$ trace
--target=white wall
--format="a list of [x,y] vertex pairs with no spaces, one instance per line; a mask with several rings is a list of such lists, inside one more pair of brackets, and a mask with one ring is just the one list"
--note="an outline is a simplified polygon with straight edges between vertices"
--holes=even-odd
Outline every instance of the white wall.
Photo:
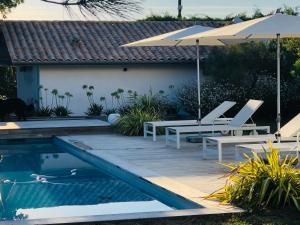
[[[88,107],[88,100],[82,88],[82,84],[92,85],[95,87],[94,94],[96,101],[102,96],[106,96],[109,106],[111,102],[111,98],[110,94],[118,88],[124,89],[125,91],[130,90],[136,91],[141,94],[148,92],[151,87],[153,91],[165,90],[163,91],[169,91],[169,85],[173,85],[178,88],[185,82],[196,82],[196,70],[194,64],[179,64],[161,65],[154,64],[150,65],[133,65],[123,66],[119,65],[113,66],[40,66],[40,84],[46,87],[50,90],[55,89],[62,93],[68,91],[75,95],[70,104],[70,108],[74,115],[84,115]],[[126,72],[122,70],[125,68],[129,68]]]

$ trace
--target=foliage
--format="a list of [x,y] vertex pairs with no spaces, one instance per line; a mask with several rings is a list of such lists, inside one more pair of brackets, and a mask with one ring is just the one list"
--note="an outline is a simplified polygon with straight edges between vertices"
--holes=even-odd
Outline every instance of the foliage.
[[238,206],[251,210],[255,210],[269,208],[294,208],[300,211],[300,170],[293,165],[297,163],[298,158],[286,156],[284,160],[280,160],[279,151],[273,148],[271,143],[269,147],[270,152],[264,151],[265,158],[264,158],[253,151],[253,158],[246,155],[245,156],[247,160],[238,164],[237,166],[229,165],[225,165],[232,171],[227,175],[228,179],[228,183],[223,187],[221,191],[209,195],[208,198],[215,198],[219,199],[224,203],[232,203]]
[[67,107],[63,106],[59,105],[61,106],[57,106],[52,109],[53,114],[58,117],[66,117],[70,115],[72,113]]
[[[232,83],[227,80],[208,80],[202,83],[201,88],[201,102],[202,116],[204,116],[224,101],[228,100],[237,102],[237,107],[234,109],[241,109],[248,99],[257,99],[265,101],[261,108],[261,109],[256,112],[255,116],[271,119],[276,116],[277,79],[271,76],[259,76],[255,82],[255,86],[250,89],[248,83],[236,84]],[[298,79],[291,78],[288,80],[281,80],[281,96],[284,100],[281,104],[282,115],[284,116],[284,120],[288,120],[292,116],[293,116],[300,111],[300,97],[298,93],[300,89],[300,83]],[[197,86],[195,83],[187,83],[178,89],[177,94],[178,102],[181,107],[196,119],[198,111]],[[230,112],[234,113],[234,110]]]
[[11,98],[16,97],[16,76],[16,72],[14,68],[12,67],[0,67],[0,95],[7,98]]
[[89,116],[99,116],[101,115],[103,110],[103,106],[99,104],[95,103],[94,103],[90,105],[87,112],[85,113]]
[[[238,87],[242,88],[245,94],[245,99],[253,98],[256,99],[261,99],[265,102],[262,107],[261,111],[268,112],[266,115],[273,115],[272,112],[276,110],[276,97],[277,93],[276,84],[276,75],[276,44],[273,40],[269,42],[251,43],[246,43],[239,45],[228,46],[225,48],[213,48],[204,62],[204,75],[212,77],[216,80],[229,82]],[[287,118],[300,110],[300,100],[298,96],[300,89],[300,41],[295,39],[285,39],[280,43],[282,44],[281,53],[281,77],[282,81],[281,85],[282,103],[282,115],[287,117]],[[288,107],[293,104],[295,107]]]
[[105,225],[148,225],[152,224],[157,225],[300,225],[300,218],[299,213],[291,210],[290,211],[284,210],[271,210],[269,211],[265,211],[253,213],[237,213],[231,214],[231,213],[194,216],[183,217],[158,219],[143,219],[131,221],[115,222],[106,222]]
[[228,46],[225,48],[213,48],[205,61],[204,66],[204,74],[207,76],[213,77],[217,79],[224,79],[228,80],[233,83],[240,85],[244,83],[248,84],[249,89],[253,88],[259,76],[276,76],[276,51],[275,46],[264,42],[260,42],[258,43],[245,43],[240,45],[236,45]]
[[44,88],[42,84],[39,87],[40,105],[39,109],[36,112],[37,116],[49,116],[53,115],[57,116],[61,116],[65,117],[68,116],[72,113],[69,109],[70,102],[73,95],[69,92],[65,92],[64,94],[60,94],[58,90],[56,89],[52,89],[51,94],[52,96],[51,101],[51,105],[49,102],[49,90],[48,88]]
[[[246,102],[246,98],[245,91],[242,87],[235,85],[225,81],[207,81],[201,84],[201,104],[202,116],[207,114],[224,101],[228,100],[235,101],[241,106]],[[187,112],[196,118],[198,113],[198,102],[197,93],[198,87],[196,83],[187,83],[178,89],[177,96],[178,100],[178,104]]]
[[139,108],[132,108],[129,112],[122,116],[116,125],[116,127],[117,131],[125,135],[132,136],[138,136],[143,134],[143,126],[144,122],[160,120],[160,116],[158,113],[147,111],[145,111]]
[[[175,103],[171,102],[169,98],[162,89],[159,92],[155,93],[151,90],[150,89],[148,94],[139,95],[137,92],[133,92],[129,94],[129,102],[127,106],[127,111],[133,108],[137,108],[146,112],[157,114],[159,114],[161,118],[165,118],[168,114],[177,112],[177,108]],[[174,85],[170,85],[168,89],[174,89]]]
[[[118,88],[117,90],[111,93],[111,109],[107,109],[107,101],[105,97],[100,97],[100,101],[104,102],[105,106],[105,110],[106,114],[111,111],[119,113],[122,115],[124,115],[132,109],[134,108],[138,108],[145,111],[148,111],[157,113],[164,117],[171,113],[176,113],[177,111],[176,104],[173,104],[163,90],[161,90],[154,94],[151,88],[147,94],[139,94],[135,91],[130,90],[126,91],[124,89]],[[172,91],[174,88],[173,84],[168,87]]]
[[[157,93],[153,93],[151,89],[148,94],[140,95],[136,92],[129,90],[128,92],[127,101],[117,110],[121,114],[121,118],[116,126],[117,130],[121,133],[127,135],[134,136],[143,134],[143,123],[147,121],[152,121],[164,119],[171,113],[177,112],[176,104],[172,104],[163,90]],[[169,88],[172,89],[175,87],[171,85]]]
[[[245,13],[240,13],[233,15],[231,14],[226,16],[222,18],[215,17],[211,17],[207,15],[200,16],[181,17],[181,18],[174,16],[171,15],[167,12],[166,12],[162,14],[152,14],[141,20],[144,21],[226,21],[233,21],[234,18],[238,17],[245,21],[245,20],[249,20],[259,18],[264,16],[273,14],[274,12],[275,11],[268,12],[270,13],[263,14],[260,9],[259,10],[258,8],[254,10],[253,14],[249,16]],[[280,11],[281,13],[289,15],[299,15],[299,7],[290,7],[284,4]]]
[[[103,16],[107,15],[116,17],[127,18],[134,13],[140,13],[142,8],[141,7],[141,1],[139,0],[80,0],[41,0],[41,1],[57,5],[61,5],[67,9],[71,13],[71,7],[78,7],[78,8],[82,15],[87,17],[92,16],[99,18],[99,15],[102,14]],[[7,13],[9,13],[11,9],[16,7],[20,4],[24,2],[24,0],[0,0],[0,14],[5,18]]]
[[5,18],[7,13],[9,13],[11,9],[12,8],[16,7],[20,4],[24,2],[24,0],[1,0],[0,3],[0,14]]
[[110,114],[114,114],[118,112],[118,110],[114,108],[111,108],[106,110],[105,109],[104,114],[109,115]]
[[[51,90],[52,98],[51,108],[53,108],[53,111],[56,116],[61,113],[58,113],[58,114],[54,112],[62,112],[62,114],[66,114],[68,112],[69,115],[71,113],[69,109],[69,107],[71,99],[74,96],[69,92],[65,92],[64,94],[60,94],[58,90],[56,89]],[[56,105],[55,106],[55,107],[52,106]]]
[[52,115],[53,111],[53,109],[48,106],[42,107],[44,106],[40,107],[36,112],[37,117],[38,116],[45,117],[50,117]]
[[76,6],[78,7],[80,12],[85,16],[94,16],[98,17],[100,13],[106,15],[124,18],[129,18],[129,15],[133,13],[140,13],[141,9],[141,1],[139,0],[40,0],[49,3],[61,5],[65,7],[70,11],[70,7],[72,6]]
[[[84,85],[82,86],[83,90],[85,90],[87,98],[88,98],[89,106],[87,111],[86,114],[90,116],[100,116],[103,110],[103,106],[102,105],[95,102],[94,97],[94,91],[95,87],[91,85]],[[105,99],[106,98],[102,97],[100,99],[101,103],[103,101],[105,101]]]

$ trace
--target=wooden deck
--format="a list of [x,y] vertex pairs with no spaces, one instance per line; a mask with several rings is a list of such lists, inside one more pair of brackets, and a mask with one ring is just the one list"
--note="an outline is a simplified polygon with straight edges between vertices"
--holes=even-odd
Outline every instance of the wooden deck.
[[[226,208],[220,207],[219,203],[208,201],[204,201],[202,197],[219,189],[225,183],[225,179],[221,178],[225,173],[225,168],[217,162],[217,152],[213,151],[208,155],[212,160],[202,160],[202,149],[201,144],[194,144],[183,142],[182,149],[178,150],[174,145],[166,146],[163,137],[160,137],[158,141],[153,143],[151,139],[145,139],[141,137],[127,137],[115,134],[107,135],[94,135],[66,136],[61,138],[66,141],[74,144],[97,156],[109,161],[116,165],[167,189],[205,206],[213,206],[221,210],[227,210]],[[224,148],[224,155],[225,162],[234,161],[234,148]]]

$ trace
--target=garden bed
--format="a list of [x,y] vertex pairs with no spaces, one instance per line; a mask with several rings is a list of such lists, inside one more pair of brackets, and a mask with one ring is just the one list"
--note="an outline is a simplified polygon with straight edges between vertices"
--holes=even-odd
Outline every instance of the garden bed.
[[285,225],[289,224],[293,225],[300,224],[300,216],[298,212],[294,211],[288,211],[277,210],[261,213],[250,213],[230,215],[219,215],[203,216],[195,217],[197,216],[190,217],[186,217],[170,219],[157,219],[141,220],[131,221],[109,222],[97,223],[97,225],[153,225],[151,224],[160,225],[259,225],[263,224],[274,225]]

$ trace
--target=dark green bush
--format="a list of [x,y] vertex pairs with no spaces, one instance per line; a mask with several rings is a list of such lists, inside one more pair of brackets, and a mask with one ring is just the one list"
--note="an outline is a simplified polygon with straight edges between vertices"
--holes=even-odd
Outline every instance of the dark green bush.
[[86,115],[91,116],[99,116],[101,115],[103,110],[103,106],[99,104],[95,103],[92,103],[89,107],[87,113],[86,111]]
[[[260,76],[251,90],[247,84],[234,84],[227,80],[218,80],[212,81],[210,80],[203,83],[201,87],[201,102],[202,116],[205,115],[224,101],[236,101],[237,103],[236,110],[242,108],[248,99],[254,99],[263,100],[264,103],[259,111],[254,116],[264,119],[267,117],[270,119],[275,119],[276,115],[277,95],[277,79],[271,76]],[[283,119],[286,120],[300,111],[300,98],[299,94],[300,86],[297,78],[286,80],[281,80],[281,108]],[[197,85],[193,83],[183,85],[179,90],[177,94],[179,103],[185,111],[189,113],[196,118],[197,114],[198,101],[197,96]]]
[[50,117],[52,115],[53,111],[49,106],[45,106],[47,107],[41,107],[38,109],[37,110],[35,113],[37,116],[44,117]]
[[157,93],[153,94],[153,92],[149,90],[149,94],[139,95],[136,93],[129,96],[129,103],[122,108],[121,112],[125,113],[131,110],[136,108],[149,113],[161,115],[159,116],[164,119],[168,114],[173,113],[177,113],[177,110],[176,103],[173,103],[169,100],[167,95],[165,95],[164,91],[160,91]]
[[176,104],[169,101],[168,97],[161,91],[155,94],[154,94],[150,90],[149,94],[139,95],[135,92],[129,92],[128,103],[119,108],[118,111],[121,115],[121,119],[119,121],[116,126],[117,131],[123,134],[131,136],[143,135],[143,123],[149,121],[153,121],[166,119],[168,115],[177,113]]
[[58,117],[66,117],[70,116],[71,112],[72,113],[67,107],[61,106],[56,106],[58,107],[54,107],[53,110],[53,114]]
[[[238,105],[242,106],[246,100],[245,91],[242,87],[237,86],[226,81],[221,82],[213,81],[206,81],[201,86],[201,103],[202,117],[208,113],[224,101],[237,101]],[[189,83],[184,85],[178,90],[177,97],[180,105],[183,109],[197,119],[198,111],[198,99],[197,94],[198,88],[196,83]]]
[[[5,97],[8,98],[12,98],[16,97],[17,92],[16,77],[16,72],[15,68],[11,67],[0,67],[0,95]],[[1,8],[0,10],[1,12]]]
[[132,136],[138,136],[143,135],[143,126],[144,122],[160,120],[161,118],[159,114],[154,112],[155,111],[146,111],[140,108],[133,108],[128,112],[122,116],[118,122],[115,127],[117,131],[125,135]]

